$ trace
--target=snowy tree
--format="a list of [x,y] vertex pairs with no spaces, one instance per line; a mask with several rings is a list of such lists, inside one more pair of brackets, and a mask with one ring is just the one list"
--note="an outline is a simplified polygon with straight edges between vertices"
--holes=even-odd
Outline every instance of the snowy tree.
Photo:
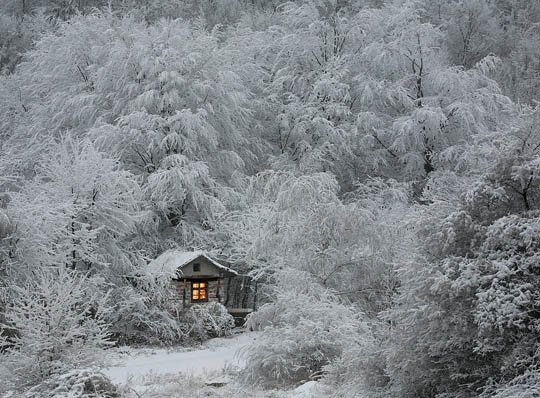
[[26,182],[19,191],[11,192],[12,200],[5,211],[12,219],[16,229],[10,238],[15,246],[14,255],[21,264],[32,265],[55,265],[77,269],[97,269],[110,266],[123,268],[129,263],[128,255],[119,243],[133,232],[139,211],[140,190],[136,180],[129,172],[120,170],[118,162],[95,149],[90,142],[79,143],[69,136],[56,143],[51,143],[46,153],[43,153],[34,179]]
[[504,59],[504,65],[499,72],[497,79],[510,97],[517,101],[533,104],[538,97],[539,90],[538,79],[540,71],[538,61],[539,57],[538,48],[533,44],[539,40],[537,27],[540,20],[540,6],[535,2],[510,2],[510,4],[503,4],[509,2],[501,2],[504,16],[503,25],[507,31],[511,33],[511,43],[508,56]]
[[369,329],[359,313],[340,303],[337,297],[312,280],[308,274],[292,271],[285,271],[289,283],[280,287],[280,293],[273,303],[265,305],[248,320],[248,327],[262,330],[261,341],[248,348],[245,353],[247,364],[243,377],[251,383],[269,386],[290,386],[307,380],[321,378],[325,367],[340,358],[344,351],[357,346],[361,347],[369,342],[370,336]]
[[450,66],[446,59],[440,30],[428,23],[423,23],[413,2],[407,2],[400,7],[391,6],[378,10],[367,10],[360,13],[359,22],[366,26],[365,46],[361,50],[360,61],[365,67],[358,76],[360,111],[357,118],[358,131],[368,146],[379,152],[379,162],[392,162],[394,169],[401,169],[398,173],[407,179],[419,179],[437,169],[460,171],[474,166],[474,158],[463,158],[462,146],[472,142],[475,135],[483,135],[504,125],[513,111],[511,102],[500,91],[495,82],[489,78],[489,73],[496,65],[497,59],[493,57],[485,58],[469,71]]
[[226,236],[229,244],[223,248],[227,256],[241,267],[246,267],[255,278],[277,287],[289,282],[279,278],[283,277],[282,271],[290,269],[307,273],[323,287],[333,289],[341,298],[358,304],[366,313],[373,315],[389,305],[396,286],[396,279],[392,269],[393,262],[406,255],[405,248],[412,236],[394,221],[398,214],[402,215],[408,210],[407,188],[394,182],[386,184],[379,180],[373,180],[366,184],[359,184],[356,191],[345,200],[339,198],[337,181],[329,174],[318,174],[296,177],[286,173],[275,173],[268,171],[250,180],[246,188],[246,206],[228,215],[220,222],[218,231]]
[[43,15],[39,14],[30,16],[26,18],[19,18],[9,13],[4,14],[0,13],[1,26],[0,51],[0,72],[7,74],[13,72],[15,68],[22,59],[24,52],[32,47],[34,41],[50,27]]
[[401,292],[396,305],[388,314],[395,327],[393,333],[396,343],[388,352],[388,370],[395,393],[400,396],[430,396],[434,394],[471,394],[486,387],[491,381],[503,384],[533,372],[538,351],[536,338],[538,298],[537,255],[536,234],[539,200],[539,189],[536,169],[538,140],[535,128],[537,113],[528,113],[524,125],[510,134],[493,137],[490,142],[492,161],[488,174],[463,179],[455,176],[439,176],[439,183],[435,179],[426,192],[430,202],[417,221],[423,255],[415,262],[403,266]]
[[7,381],[7,387],[19,390],[35,385],[52,376],[63,373],[74,368],[82,368],[102,363],[103,359],[103,350],[112,344],[109,340],[108,326],[104,320],[104,313],[107,309],[106,297],[86,284],[86,278],[77,276],[61,268],[52,267],[48,269],[36,269],[28,275],[24,283],[10,288],[10,302],[5,314],[5,324],[1,327],[15,330],[13,337],[2,335],[0,341],[2,349],[0,371],[3,381]]
[[502,64],[494,76],[506,95],[513,99],[530,103],[536,98],[538,69],[535,60],[537,56],[537,48],[532,44],[537,41],[535,27],[540,19],[540,9],[537,2],[507,0],[495,1],[438,1],[422,1],[420,9],[421,15],[441,29],[445,36],[450,62],[457,65],[463,65],[467,68],[474,67],[475,63],[490,54],[494,54],[502,59]]
[[142,193],[135,177],[129,171],[121,170],[119,162],[96,150],[89,141],[78,142],[70,135],[56,143],[51,143],[36,169],[36,177],[23,185],[20,190],[11,193],[12,199],[5,212],[13,218],[14,232],[8,236],[10,259],[9,267],[13,273],[24,275],[29,268],[53,265],[89,273],[93,276],[105,278],[108,282],[101,285],[96,278],[95,291],[109,292],[113,310],[103,316],[111,324],[110,331],[115,339],[124,342],[144,341],[169,342],[178,340],[183,335],[170,304],[170,293],[168,281],[155,279],[144,270],[147,260],[146,255],[133,240],[145,217],[141,209]]
[[[251,168],[261,145],[256,139],[248,140],[255,124],[251,117],[250,94],[234,69],[223,63],[231,59],[230,49],[221,46],[215,37],[182,21],[164,21],[150,27],[132,18],[119,19],[107,14],[74,18],[53,35],[45,36],[13,78],[20,85],[28,112],[21,118],[21,125],[10,137],[10,147],[16,147],[36,136],[61,135],[67,129],[76,137],[89,137],[98,148],[121,160],[123,167],[140,176],[147,208],[154,212],[147,219],[148,229],[154,237],[156,231],[173,234],[177,243],[187,244],[197,234],[211,226],[214,216],[230,201],[226,187],[235,173]],[[7,169],[17,162],[19,170],[31,169],[42,144],[39,140],[35,145],[17,151],[18,158],[6,162]],[[55,54],[61,54],[62,65]],[[161,195],[169,187],[171,192]]]
[[441,27],[446,36],[449,57],[452,64],[464,66],[467,70],[490,54],[504,55],[505,49],[505,40],[509,37],[504,35],[503,28],[498,17],[498,11],[494,2],[484,0],[462,1],[426,1],[419,9],[432,23]]
[[284,170],[297,168],[303,173],[331,171],[345,184],[351,185],[356,173],[355,153],[351,150],[355,145],[352,128],[354,120],[351,110],[355,102],[351,89],[351,52],[356,49],[355,43],[358,27],[347,18],[344,8],[337,2],[317,2],[287,3],[280,8],[282,19],[280,26],[270,29],[270,37],[259,52],[264,60],[262,67],[266,74],[264,79],[265,85],[263,92],[272,115],[277,115],[276,123],[268,126],[267,137],[276,149],[276,155],[272,160],[272,166]]
[[[186,326],[178,318],[178,308],[175,307],[169,279],[159,278],[144,273],[144,265],[134,266],[132,270],[121,275],[115,274],[106,275],[107,279],[111,281],[109,295],[112,309],[106,315],[106,320],[110,325],[109,329],[112,339],[121,344],[137,344],[168,345],[188,340]],[[103,286],[96,284],[95,289],[102,290]]]

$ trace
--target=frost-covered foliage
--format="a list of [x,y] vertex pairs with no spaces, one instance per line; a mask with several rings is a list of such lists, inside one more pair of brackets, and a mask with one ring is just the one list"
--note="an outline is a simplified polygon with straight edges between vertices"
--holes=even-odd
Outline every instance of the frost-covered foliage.
[[356,77],[359,87],[359,100],[361,108],[357,116],[357,126],[365,141],[382,156],[378,161],[383,163],[385,158],[398,163],[408,180],[421,178],[435,170],[452,170],[460,172],[477,168],[477,159],[468,152],[463,150],[464,145],[471,144],[476,136],[481,137],[505,124],[514,110],[512,102],[502,94],[495,81],[489,79],[489,72],[496,66],[497,58],[492,56],[484,57],[470,69],[464,70],[448,63],[443,42],[442,31],[431,24],[423,22],[420,13],[414,2],[406,2],[398,7],[394,5],[378,10],[367,10],[359,14],[359,22],[370,27],[362,39],[365,44],[360,53],[360,63],[365,66]]
[[49,140],[63,135],[67,129],[77,138],[90,140],[97,149],[120,161],[125,169],[137,176],[143,193],[144,205],[149,211],[143,219],[141,229],[147,235],[139,243],[155,253],[170,244],[185,245],[214,224],[216,215],[222,212],[235,196],[227,187],[234,176],[251,166],[258,147],[264,147],[253,136],[257,124],[252,118],[251,93],[244,85],[237,69],[231,65],[235,52],[220,45],[216,37],[184,21],[163,21],[150,26],[133,18],[116,18],[111,15],[96,14],[72,19],[69,24],[62,24],[57,31],[42,37],[12,77],[12,84],[18,86],[23,105],[14,116],[19,122],[5,144],[13,147],[26,146],[24,157],[21,152],[7,152],[3,167],[6,173],[19,175],[22,171],[32,169],[43,149],[44,140],[32,141],[36,134]]
[[339,360],[346,351],[367,344],[370,338],[370,331],[360,314],[341,302],[334,292],[322,288],[305,274],[289,272],[283,277],[290,282],[280,286],[274,301],[263,306],[249,318],[246,326],[251,329],[262,330],[262,334],[244,354],[247,362],[243,376],[247,382],[269,387],[295,385],[308,380],[318,379],[323,375],[325,367]]
[[13,228],[14,228],[13,224],[9,218],[5,213],[4,211],[0,209],[0,239],[3,239],[7,237],[13,232]]
[[394,391],[398,396],[431,396],[435,394],[458,394],[471,395],[496,381],[503,392],[507,382],[509,391],[517,380],[536,382],[527,375],[534,374],[539,348],[537,336],[539,328],[538,311],[540,307],[538,261],[540,250],[538,243],[540,188],[537,169],[538,135],[529,123],[535,123],[537,116],[530,114],[531,120],[521,130],[502,136],[499,149],[488,174],[462,184],[455,177],[445,176],[443,184],[433,184],[426,198],[431,203],[424,207],[417,221],[417,228],[422,241],[422,258],[403,267],[401,292],[395,307],[388,312],[388,319],[394,326],[392,333],[394,343],[388,350],[388,371]]
[[267,172],[249,180],[245,186],[247,201],[242,210],[228,215],[221,225],[231,239],[231,258],[239,257],[251,266],[253,277],[280,285],[283,270],[293,269],[305,272],[326,288],[332,288],[344,298],[360,305],[365,312],[373,314],[389,306],[396,283],[391,263],[408,255],[405,247],[412,235],[394,218],[407,209],[408,191],[407,187],[394,181],[385,182],[375,179],[357,185],[356,190],[343,199],[338,196],[339,185],[331,173],[319,173],[297,177],[289,173]]
[[170,288],[170,281],[162,278],[157,279],[153,276],[141,274],[135,270],[111,286],[110,297],[112,307],[106,318],[109,324],[109,330],[114,340],[122,344],[149,344],[156,345],[177,343],[185,338],[184,328],[178,317],[177,310],[172,303],[173,293]]
[[[121,344],[148,344],[155,345],[190,344],[207,340],[211,338],[226,336],[230,335],[235,324],[234,319],[222,304],[215,302],[194,305],[187,310],[181,311],[174,305],[173,294],[166,286],[161,285],[159,281],[150,281],[145,278],[137,278],[137,288],[128,287],[111,291],[111,301],[117,302],[107,318],[110,323],[109,329],[115,341]],[[125,295],[124,297],[115,297],[114,294]],[[165,279],[162,284],[170,284]]]
[[540,373],[537,368],[529,370],[522,374],[516,377],[506,384],[490,386],[488,388],[480,397],[505,398],[532,398],[536,396],[540,390]]
[[[438,12],[441,18],[440,22],[447,35],[447,41],[449,55],[454,64],[470,68],[487,55],[491,54],[502,53],[505,38],[503,28],[497,19],[497,10],[493,3],[485,0],[471,0],[437,5],[442,8]],[[445,20],[441,20],[444,14]],[[438,7],[432,4],[431,6]]]
[[125,342],[169,342],[178,340],[179,326],[166,304],[169,293],[166,281],[155,281],[140,268],[146,264],[139,248],[134,248],[132,244],[133,237],[144,213],[142,209],[142,193],[137,178],[130,172],[122,169],[119,161],[98,150],[89,140],[80,141],[70,134],[56,142],[50,142],[38,158],[34,176],[12,193],[4,211],[10,223],[5,227],[10,233],[5,238],[2,248],[9,260],[9,269],[15,281],[18,274],[24,274],[26,269],[55,266],[68,268],[92,275],[93,290],[110,294],[112,310],[105,315],[115,339]]
[[230,335],[232,330],[235,325],[233,317],[222,304],[215,302],[209,302],[202,304],[197,304],[190,307],[182,316],[181,320],[185,335],[189,338],[198,341],[203,341],[209,338],[221,337]]
[[[526,0],[271,0],[78,0],[5,0],[0,2],[0,235],[0,286],[24,287],[30,276],[52,266],[85,275],[87,289],[110,299],[102,318],[113,338],[124,343],[170,343],[221,334],[230,321],[222,308],[195,307],[182,320],[173,304],[167,282],[147,274],[145,265],[167,248],[210,250],[258,282],[260,309],[250,321],[260,323],[268,345],[247,353],[255,367],[248,379],[266,385],[287,385],[324,373],[324,383],[335,384],[336,396],[380,394],[417,397],[527,394],[537,386],[539,287],[537,271],[540,187],[537,96],[540,91],[540,3]],[[324,308],[336,310],[333,321],[344,329],[331,328],[320,313]],[[357,327],[359,318],[369,320],[369,328]],[[335,337],[349,333],[341,345]]]
[[17,15],[0,13],[0,74],[10,74],[21,60],[25,51],[29,49],[35,40],[49,28],[44,16],[39,14],[28,18],[18,18]]
[[330,170],[345,183],[349,183],[355,171],[357,151],[357,146],[354,128],[354,116],[351,109],[355,101],[352,87],[353,71],[349,56],[354,49],[359,30],[356,21],[348,19],[341,5],[315,1],[311,2],[287,2],[280,7],[280,28],[264,34],[266,43],[260,51],[271,69],[265,78],[267,85],[263,88],[267,105],[277,118],[269,133],[269,138],[280,151],[270,159],[272,167],[287,170],[293,167],[303,172],[323,171]]
[[[395,217],[407,209],[408,191],[406,186],[390,181],[386,183],[376,179],[357,185],[356,190],[344,199],[339,199],[337,182],[328,172],[297,177],[288,173],[274,173],[268,172],[250,180],[246,189],[249,200],[245,208],[229,216],[224,222],[236,245],[232,247],[232,257],[240,255],[252,265],[252,275],[266,282],[265,298],[271,302],[262,306],[248,321],[247,327],[264,330],[261,340],[246,353],[248,360],[246,379],[267,386],[292,385],[308,379],[321,377],[327,370],[334,374],[332,380],[338,380],[340,358],[353,352],[366,360],[362,364],[358,363],[358,374],[363,373],[370,356],[375,356],[371,326],[367,327],[364,321],[390,306],[397,286],[397,279],[391,265],[410,256],[406,248],[412,238],[410,231],[395,222]],[[379,362],[377,372],[382,372],[383,364]]]
[[336,398],[341,397],[349,397],[360,398],[367,397],[380,398],[389,396],[387,387],[389,382],[388,376],[386,372],[386,357],[384,353],[386,346],[384,338],[388,333],[388,325],[384,322],[378,322],[374,320],[370,320],[370,335],[372,339],[360,345],[354,345],[345,349],[341,357],[325,368],[325,374],[321,380],[321,384],[330,386],[328,397]]
[[78,368],[102,364],[104,359],[103,350],[111,345],[104,312],[108,310],[107,301],[108,297],[104,296],[87,283],[87,279],[61,269],[53,268],[42,270],[38,268],[27,274],[27,279],[16,286],[10,287],[8,305],[5,311],[5,323],[1,328],[11,330],[11,334],[0,336],[2,349],[0,371],[4,383],[3,388],[20,390],[40,383],[50,378]]
[[483,58],[493,53],[502,60],[493,76],[506,94],[516,101],[532,104],[538,97],[539,88],[538,79],[540,68],[538,62],[538,47],[533,44],[537,42],[539,33],[537,27],[540,20],[540,7],[537,1],[517,0],[500,0],[496,1],[482,0],[457,0],[453,1],[433,0],[422,0],[420,11],[423,17],[441,28],[448,51],[448,55],[452,63],[470,68]]
[[110,267],[125,269],[130,260],[121,242],[133,232],[140,212],[140,187],[131,172],[122,170],[117,160],[99,151],[88,141],[80,142],[68,136],[44,149],[39,158],[34,159],[38,164],[34,170],[35,176],[24,184],[19,190],[11,193],[11,200],[7,205],[6,212],[16,227],[10,239],[14,244],[11,256],[24,266],[45,265],[68,266],[73,269],[93,270]]
[[50,397],[65,398],[79,397],[84,398],[112,398],[121,397],[116,387],[105,375],[95,368],[89,368],[87,369],[78,369],[67,372],[63,374],[53,376],[38,385],[31,388],[20,397],[25,398],[40,398],[46,396]]

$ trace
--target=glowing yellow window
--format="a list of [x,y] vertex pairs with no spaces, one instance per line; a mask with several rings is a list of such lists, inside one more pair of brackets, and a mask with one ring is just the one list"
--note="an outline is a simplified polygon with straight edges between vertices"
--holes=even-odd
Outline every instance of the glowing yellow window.
[[207,283],[205,282],[192,282],[192,302],[206,301],[208,300],[207,293]]

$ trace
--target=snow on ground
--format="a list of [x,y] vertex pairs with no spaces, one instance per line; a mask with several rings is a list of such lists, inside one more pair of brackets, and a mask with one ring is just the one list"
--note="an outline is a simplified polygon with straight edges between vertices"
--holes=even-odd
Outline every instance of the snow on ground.
[[290,398],[310,398],[320,395],[320,388],[319,384],[315,381],[308,381],[290,392]]
[[310,382],[290,391],[264,391],[234,383],[234,373],[243,366],[244,362],[239,352],[257,339],[258,332],[246,332],[229,337],[212,339],[199,348],[189,349],[181,347],[168,349],[132,348],[120,348],[111,351],[110,358],[112,366],[102,371],[119,387],[123,397],[130,398],[203,397],[226,398],[232,397],[241,398],[313,398],[321,397],[317,382]]
[[157,349],[151,350],[145,349],[124,351],[120,350],[116,352],[116,358],[112,358],[114,365],[103,371],[115,384],[123,384],[134,378],[150,374],[160,375],[169,374],[200,375],[223,371],[227,367],[239,368],[244,364],[238,352],[256,339],[257,333],[252,332],[239,334],[228,338],[219,338],[210,340],[200,349],[191,350]]

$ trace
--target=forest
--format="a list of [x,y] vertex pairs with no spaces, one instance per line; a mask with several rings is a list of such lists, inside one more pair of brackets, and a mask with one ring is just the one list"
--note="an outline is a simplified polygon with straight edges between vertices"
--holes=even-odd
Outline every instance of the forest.
[[[148,263],[168,249],[203,250],[232,269],[258,282],[260,306],[246,321],[259,337],[243,352],[245,367],[234,372],[234,382],[245,394],[216,396],[279,397],[309,380],[322,387],[316,397],[401,398],[534,398],[540,393],[540,0],[94,0],[1,0],[0,5],[0,397],[136,397],[117,387],[100,371],[114,347],[188,347],[229,332],[227,315],[217,306],[179,313],[172,303],[169,279],[149,273]],[[175,396],[183,397],[180,384]]]

